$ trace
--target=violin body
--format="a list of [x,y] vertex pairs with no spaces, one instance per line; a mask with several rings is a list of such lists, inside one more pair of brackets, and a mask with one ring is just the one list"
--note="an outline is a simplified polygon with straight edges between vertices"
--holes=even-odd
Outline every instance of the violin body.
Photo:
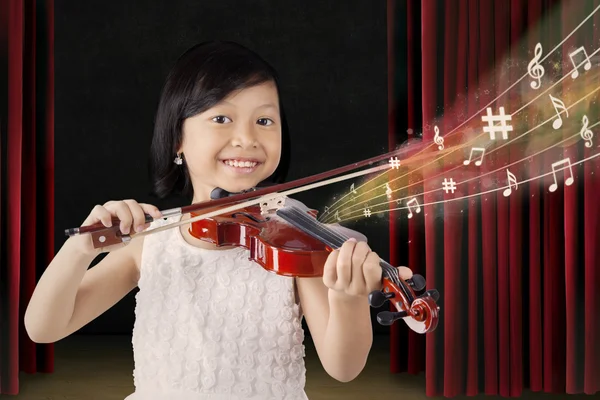
[[292,226],[273,213],[262,214],[258,204],[240,209],[234,212],[204,219],[192,223],[189,231],[192,236],[220,247],[225,246],[243,247],[249,250],[251,259],[268,271],[284,276],[303,277],[321,277],[327,256],[334,250],[322,242]]

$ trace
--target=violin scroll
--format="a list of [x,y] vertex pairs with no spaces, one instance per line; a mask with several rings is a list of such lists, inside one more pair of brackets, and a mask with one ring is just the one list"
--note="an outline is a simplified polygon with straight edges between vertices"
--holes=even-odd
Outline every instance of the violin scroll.
[[403,319],[412,330],[418,333],[429,333],[436,329],[438,322],[440,308],[436,302],[439,298],[439,293],[436,289],[431,289],[419,296],[415,295],[415,290],[420,291],[424,289],[426,285],[425,279],[420,275],[416,274],[411,278],[403,281],[386,262],[382,262],[384,275],[383,282],[383,289],[374,291],[369,294],[369,303],[372,307],[377,308],[382,306],[389,300],[397,311],[385,311],[378,313],[377,318],[378,322],[382,325],[389,326],[399,319]]

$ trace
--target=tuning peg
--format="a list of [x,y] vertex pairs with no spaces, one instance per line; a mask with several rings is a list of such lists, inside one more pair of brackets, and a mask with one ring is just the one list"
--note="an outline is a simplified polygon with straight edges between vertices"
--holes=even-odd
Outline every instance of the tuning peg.
[[384,292],[377,290],[375,290],[369,294],[369,302],[370,306],[376,308],[380,307],[389,299],[394,297],[394,293],[390,292]]
[[405,317],[409,314],[405,311],[395,312],[385,311],[378,313],[377,320],[381,325],[385,325],[387,326],[391,325],[397,320]]
[[406,280],[406,282],[414,289],[412,290],[418,291],[422,290],[426,287],[426,283],[425,279],[420,275],[416,274],[412,276],[412,278]]
[[433,300],[437,302],[440,296],[438,291],[435,289],[430,289],[418,297],[418,298],[429,297],[433,298]]

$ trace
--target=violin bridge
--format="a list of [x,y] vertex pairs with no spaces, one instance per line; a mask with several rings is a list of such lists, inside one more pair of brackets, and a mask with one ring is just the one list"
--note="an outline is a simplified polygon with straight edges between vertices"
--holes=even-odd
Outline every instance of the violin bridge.
[[265,196],[265,200],[261,199],[259,205],[260,203],[261,214],[264,215],[271,213],[280,209],[285,206],[285,201],[286,197],[282,195],[279,195],[274,197],[269,196]]

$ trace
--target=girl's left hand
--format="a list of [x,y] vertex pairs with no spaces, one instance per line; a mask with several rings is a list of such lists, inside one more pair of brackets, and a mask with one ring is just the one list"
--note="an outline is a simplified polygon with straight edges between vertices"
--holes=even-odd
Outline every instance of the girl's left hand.
[[[379,264],[380,258],[376,253],[372,251],[366,242],[351,238],[342,245],[340,249],[334,250],[328,257],[324,266],[323,277],[324,284],[330,289],[342,294],[352,297],[367,297],[373,290],[382,290],[382,269]],[[412,277],[412,271],[408,268],[399,266],[398,271],[402,279],[408,279]]]

